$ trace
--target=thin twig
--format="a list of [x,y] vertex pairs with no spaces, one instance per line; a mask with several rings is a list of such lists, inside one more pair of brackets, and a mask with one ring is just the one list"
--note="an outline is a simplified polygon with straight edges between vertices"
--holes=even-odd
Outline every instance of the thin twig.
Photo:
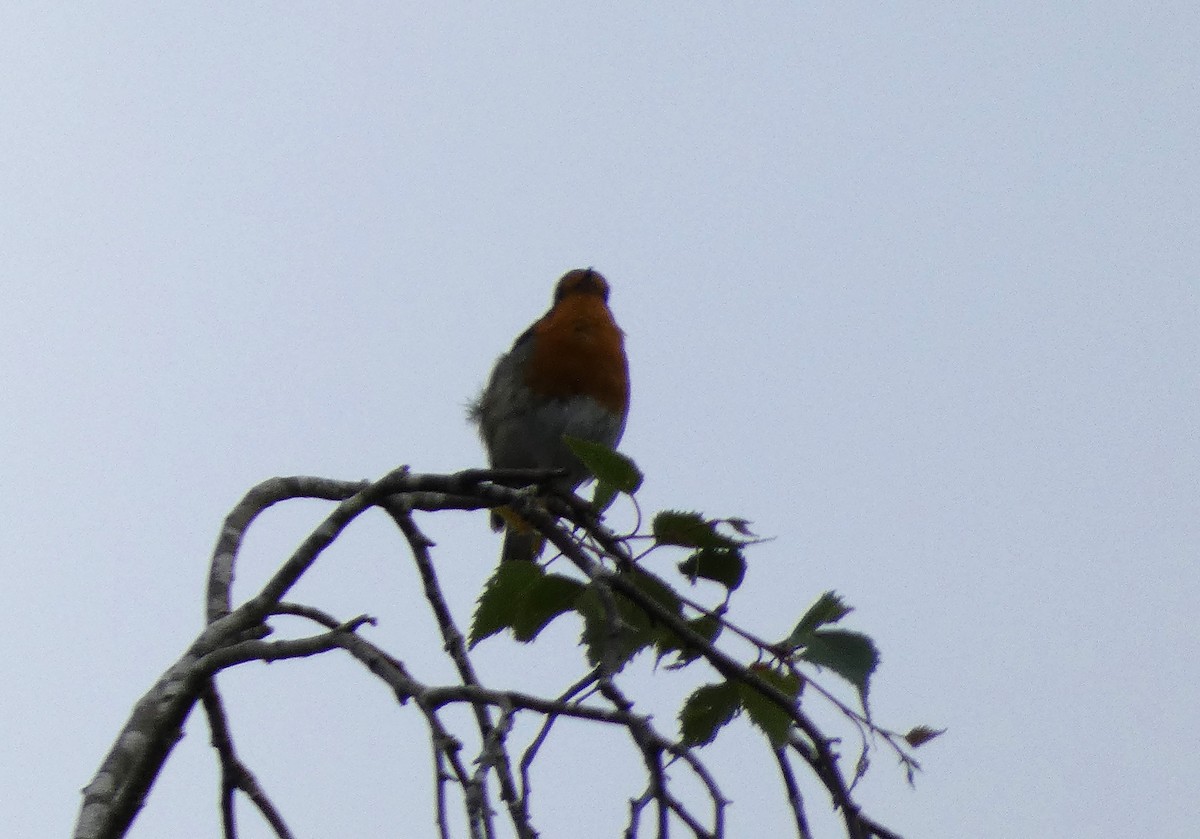
[[431,738],[431,754],[433,761],[435,800],[435,817],[438,827],[440,839],[450,839],[450,835],[446,802],[446,784],[451,779],[444,765],[445,757],[435,738]]
[[212,744],[219,754],[222,772],[222,813],[226,839],[237,839],[234,805],[234,793],[239,789],[243,791],[269,824],[279,839],[294,839],[277,808],[262,789],[255,776],[236,754],[223,703],[214,683],[209,682],[200,696],[210,725]]
[[[538,733],[523,754],[519,766],[519,770],[521,782],[521,796],[524,808],[528,809],[531,790],[529,778],[529,771],[532,763],[558,717],[557,714],[547,713],[545,720]],[[594,685],[598,676],[598,671],[594,668],[590,673],[571,686],[558,697],[558,701],[565,702],[572,700],[577,694]]]
[[793,813],[799,839],[812,839],[812,835],[805,815],[802,796],[798,787],[791,765],[787,759],[786,750],[782,748],[775,748],[773,750],[788,797],[788,801]]
[[[438,582],[433,562],[428,550],[430,540],[418,529],[409,512],[397,497],[389,497],[382,506],[400,529],[408,542],[422,580],[425,596],[433,611],[446,649],[457,669],[464,685],[477,686],[479,681],[469,657],[463,635],[454,621]],[[522,839],[534,839],[535,833],[514,784],[507,754],[502,750],[495,758],[495,770],[500,783],[501,798],[506,802],[518,836]],[[494,735],[494,726],[486,706],[472,705],[483,742],[487,743]],[[490,808],[487,803],[487,784],[484,776],[478,789],[482,796],[481,811],[485,820],[485,829],[489,839],[494,835]]]

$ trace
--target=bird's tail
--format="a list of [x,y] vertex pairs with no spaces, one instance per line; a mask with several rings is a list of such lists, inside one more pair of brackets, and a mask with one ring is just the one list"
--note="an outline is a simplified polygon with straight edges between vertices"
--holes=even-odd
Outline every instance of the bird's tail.
[[501,558],[501,562],[514,561],[534,561],[543,549],[545,540],[537,531],[527,530],[523,531],[510,526],[505,528],[505,533]]
[[493,510],[490,517],[492,529],[497,531],[503,529],[505,533],[501,561],[533,561],[543,552],[545,540],[530,524],[508,507],[500,507]]

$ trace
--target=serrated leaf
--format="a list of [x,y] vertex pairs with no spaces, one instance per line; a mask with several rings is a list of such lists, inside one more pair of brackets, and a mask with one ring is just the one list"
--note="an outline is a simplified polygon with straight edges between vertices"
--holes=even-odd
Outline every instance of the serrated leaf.
[[847,630],[831,629],[818,629],[809,634],[804,648],[799,657],[816,665],[830,669],[851,683],[859,692],[863,706],[866,711],[870,676],[878,665],[880,659],[878,651],[872,639],[864,634]]
[[[697,512],[666,510],[656,515],[652,523],[652,533],[658,545],[670,545],[691,548],[731,549],[738,548],[759,541],[749,529],[749,522],[743,518],[710,519]],[[739,535],[734,537],[720,531],[721,525],[726,525]]]
[[838,622],[853,610],[832,590],[823,594],[807,611],[782,645],[791,651],[805,645],[810,634],[821,626]]
[[[606,650],[610,650],[616,665],[621,667],[638,652],[651,644],[657,644],[669,630],[664,622],[654,619],[648,612],[624,595],[610,589],[617,612],[617,633],[613,634],[611,625],[606,618],[601,597],[594,583],[578,599],[576,607],[584,619],[583,642],[587,648],[589,659],[594,666],[600,663]],[[678,594],[664,581],[654,574],[635,568],[624,573],[621,577],[673,615],[682,617],[682,605]]]
[[717,521],[706,520],[699,512],[664,511],[657,514],[652,523],[652,533],[658,545],[672,545],[693,548],[733,548],[738,545],[737,541],[717,531]]
[[[778,748],[786,743],[788,734],[793,724],[793,719],[789,713],[754,687],[744,683],[738,683],[739,695],[743,706],[754,725],[764,732],[774,748]],[[798,678],[790,673],[778,671],[764,666],[755,666],[750,669],[767,682],[776,687],[794,701],[798,695],[802,684]]]
[[681,602],[678,594],[661,578],[651,573],[638,568],[634,568],[623,575],[624,579],[631,583],[670,612],[677,615],[681,614]]
[[694,583],[697,578],[707,579],[720,583],[732,592],[740,586],[745,576],[746,562],[740,550],[733,548],[717,548],[709,547],[698,550],[678,565],[678,570]]
[[515,626],[522,611],[522,603],[526,595],[545,575],[544,570],[535,562],[502,562],[486,584],[478,600],[470,633],[469,646],[473,647],[484,639],[501,631]]
[[[668,665],[668,669],[680,669],[701,656],[700,650],[683,639],[667,627],[662,627],[656,638],[655,646],[658,662],[673,651],[677,653],[675,660]],[[688,626],[699,635],[711,643],[721,634],[722,626],[719,619],[713,615],[702,615],[687,621]]]
[[590,664],[596,666],[607,660],[618,670],[643,649],[655,642],[655,630],[648,615],[638,606],[619,593],[613,592],[612,597],[616,607],[616,634],[607,617],[603,601],[592,583],[578,598],[575,607],[584,620],[584,625],[581,640],[585,646]]
[[909,745],[915,748],[920,746],[945,733],[946,729],[934,729],[927,726],[921,725],[913,728],[903,736]]
[[721,728],[734,718],[741,708],[738,687],[727,682],[702,686],[694,691],[685,702],[679,714],[681,737],[682,743],[686,746],[701,746],[713,741]]
[[607,484],[617,491],[632,494],[640,488],[644,477],[634,462],[628,457],[601,444],[572,437],[568,435],[563,440],[574,454],[597,480],[600,484]]
[[526,591],[512,626],[514,637],[519,641],[527,643],[533,640],[554,618],[573,609],[575,604],[585,587],[580,581],[558,574],[546,574]]

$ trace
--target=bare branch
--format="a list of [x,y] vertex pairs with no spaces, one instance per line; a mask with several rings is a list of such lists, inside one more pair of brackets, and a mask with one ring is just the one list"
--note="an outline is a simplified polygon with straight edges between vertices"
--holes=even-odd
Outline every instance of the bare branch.
[[787,758],[786,750],[782,748],[773,749],[777,761],[787,794],[789,804],[792,809],[799,839],[813,839],[804,810],[802,797],[800,792],[791,766]]
[[236,839],[237,834],[235,821],[234,794],[238,789],[242,790],[257,808],[280,839],[294,839],[277,809],[262,789],[254,775],[237,756],[223,705],[215,685],[210,682],[202,692],[202,701],[210,726],[212,744],[218,753],[222,772],[222,810],[225,833],[228,839]]
[[[422,580],[425,596],[432,609],[441,632],[446,649],[454,663],[465,686],[477,686],[479,681],[468,655],[464,637],[454,621],[440,587],[429,551],[430,541],[417,527],[408,510],[397,497],[393,495],[384,502],[383,507],[400,529],[408,542]],[[502,799],[507,803],[514,826],[520,839],[532,839],[536,834],[513,781],[508,758],[500,744],[495,754],[491,756],[500,782]],[[496,742],[494,725],[485,706],[476,703],[473,707],[484,745]],[[488,835],[492,836],[491,811],[487,801],[486,774],[480,778],[478,790],[482,798],[480,808]]]
[[230,590],[234,576],[234,564],[246,532],[257,516],[271,506],[285,500],[308,498],[341,501],[360,492],[367,486],[366,482],[349,482],[310,477],[295,476],[269,479],[252,488],[226,518],[212,556],[206,600],[206,614],[208,624],[231,612]]

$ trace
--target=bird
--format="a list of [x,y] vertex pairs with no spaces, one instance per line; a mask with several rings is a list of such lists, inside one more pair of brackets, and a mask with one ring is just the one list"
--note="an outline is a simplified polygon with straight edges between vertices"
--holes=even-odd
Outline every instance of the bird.
[[[631,393],[623,333],[608,306],[609,284],[600,273],[590,268],[569,270],[557,281],[550,309],[519,336],[508,352],[498,357],[485,388],[468,407],[469,419],[477,425],[492,468],[553,468],[567,471],[558,485],[573,492],[590,475],[562,439],[566,435],[615,448],[624,433]],[[501,561],[535,560],[542,549],[542,539],[514,515],[493,511],[491,521],[493,530],[506,529]]]

